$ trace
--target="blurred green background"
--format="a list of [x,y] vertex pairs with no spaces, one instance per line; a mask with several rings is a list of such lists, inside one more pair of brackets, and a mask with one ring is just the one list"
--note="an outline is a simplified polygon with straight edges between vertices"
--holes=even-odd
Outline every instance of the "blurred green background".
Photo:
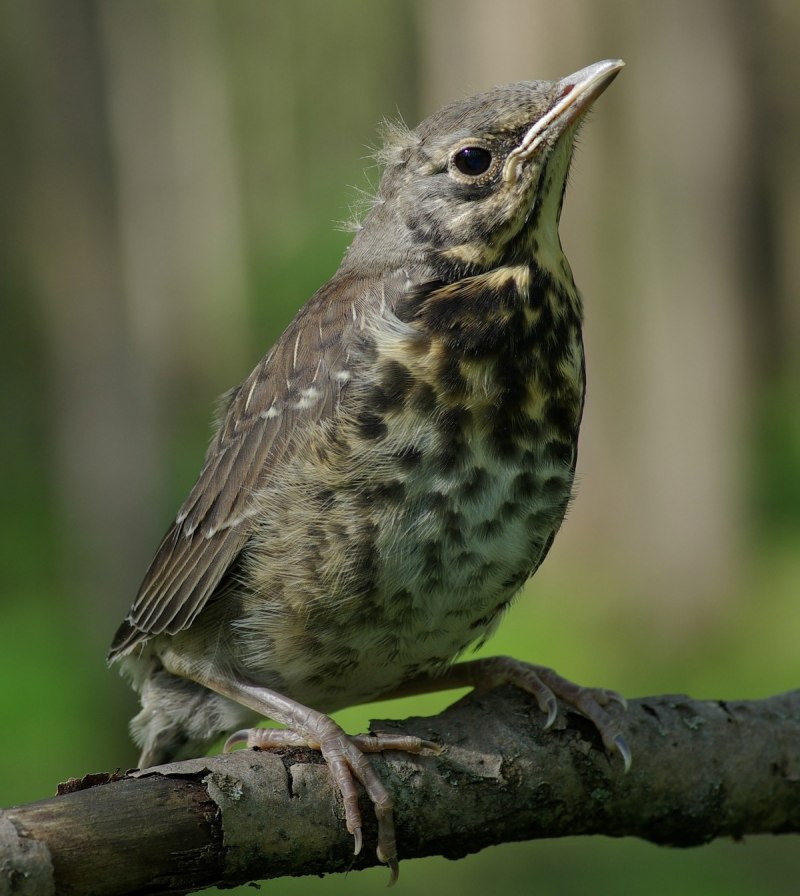
[[[400,115],[411,125],[445,102],[508,80],[560,77],[599,59],[620,56],[629,63],[584,128],[564,212],[562,237],[585,301],[589,390],[576,500],[549,559],[487,648],[555,666],[574,680],[617,688],[630,696],[681,691],[703,698],[756,698],[800,685],[800,254],[800,53],[800,5],[789,0],[675,0],[671,2],[477,0],[290,2],[247,0],[0,0],[0,230],[2,469],[0,644],[0,806],[44,798],[69,776],[133,765],[137,756],[125,733],[135,699],[103,657],[161,535],[194,479],[207,444],[213,399],[248,373],[298,308],[334,271],[349,238],[334,222],[348,219],[380,176],[369,158],[380,119]],[[686,853],[597,838],[495,848],[456,863],[433,859],[403,864],[400,887],[475,893],[795,894],[800,873],[800,841],[796,836],[719,843]],[[266,884],[275,893],[367,893],[385,885],[385,871]],[[352,731],[371,718],[439,711],[447,698],[437,696],[339,713]]]

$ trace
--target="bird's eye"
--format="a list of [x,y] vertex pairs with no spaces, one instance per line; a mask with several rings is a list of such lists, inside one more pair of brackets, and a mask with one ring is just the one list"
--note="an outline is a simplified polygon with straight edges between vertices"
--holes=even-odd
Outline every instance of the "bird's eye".
[[492,155],[490,151],[482,147],[472,146],[461,148],[455,155],[453,161],[456,168],[463,174],[474,177],[479,176],[487,171],[491,165],[492,161]]

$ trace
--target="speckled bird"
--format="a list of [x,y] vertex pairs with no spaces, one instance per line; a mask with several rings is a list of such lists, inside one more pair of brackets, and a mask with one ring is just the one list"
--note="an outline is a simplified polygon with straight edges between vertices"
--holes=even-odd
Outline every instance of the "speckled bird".
[[522,586],[542,563],[564,518],[573,486],[585,384],[581,302],[557,230],[576,131],[585,113],[624,65],[610,59],[557,81],[521,81],[448,105],[412,129],[388,127],[378,194],[334,277],[311,298],[248,377],[226,395],[201,474],[158,549],[131,610],[115,636],[110,654],[140,693],[142,708],[131,724],[144,767],[199,752],[224,734],[268,716],[287,728],[237,731],[229,740],[261,747],[305,743],[322,751],[344,800],[346,824],[360,850],[362,825],[355,782],[363,784],[378,816],[378,856],[397,873],[392,801],[365,752],[391,748],[418,751],[435,746],[414,738],[348,736],[326,714],[343,707],[395,695],[470,685],[483,690],[508,681],[530,692],[552,725],[559,697],[594,721],[606,747],[630,763],[630,752],[607,705],[623,699],[612,690],[580,688],[549,669],[504,658],[454,662],[469,646],[485,640]]

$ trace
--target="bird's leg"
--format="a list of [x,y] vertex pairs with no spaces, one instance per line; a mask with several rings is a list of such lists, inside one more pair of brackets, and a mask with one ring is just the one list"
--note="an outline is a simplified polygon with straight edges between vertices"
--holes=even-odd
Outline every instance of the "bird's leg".
[[557,716],[557,698],[561,699],[591,720],[600,734],[607,750],[620,753],[626,773],[631,765],[632,758],[630,749],[615,719],[605,708],[612,702],[627,708],[625,698],[614,690],[582,687],[564,678],[548,667],[531,664],[503,656],[499,656],[456,663],[437,674],[423,675],[409,680],[390,692],[382,695],[382,699],[388,699],[463,687],[471,687],[481,694],[503,684],[511,684],[534,696],[542,712],[547,714],[546,729],[553,724]]
[[392,798],[375,771],[367,754],[394,749],[417,754],[424,749],[438,750],[436,745],[418,738],[392,734],[350,736],[328,716],[292,700],[273,690],[233,679],[210,677],[194,677],[200,684],[287,727],[286,731],[258,728],[237,732],[228,739],[225,746],[226,753],[236,742],[263,749],[283,745],[305,745],[320,751],[343,798],[347,830],[354,836],[356,855],[360,852],[362,844],[362,820],[358,802],[357,781],[363,786],[374,808],[378,823],[378,838],[377,853],[379,860],[389,866],[391,874],[390,885],[397,879],[398,870]]

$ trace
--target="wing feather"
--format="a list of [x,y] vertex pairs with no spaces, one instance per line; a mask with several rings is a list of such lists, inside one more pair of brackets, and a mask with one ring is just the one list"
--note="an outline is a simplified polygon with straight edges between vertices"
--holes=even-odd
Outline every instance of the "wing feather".
[[252,498],[280,469],[282,461],[310,427],[337,413],[348,376],[346,347],[357,325],[348,310],[364,298],[370,287],[364,280],[338,278],[331,281],[298,314],[273,349],[242,384],[223,399],[219,427],[209,447],[201,474],[161,543],[128,616],[115,637],[108,659],[113,660],[160,633],[174,634],[188,627],[210,598],[248,540],[254,513]]

